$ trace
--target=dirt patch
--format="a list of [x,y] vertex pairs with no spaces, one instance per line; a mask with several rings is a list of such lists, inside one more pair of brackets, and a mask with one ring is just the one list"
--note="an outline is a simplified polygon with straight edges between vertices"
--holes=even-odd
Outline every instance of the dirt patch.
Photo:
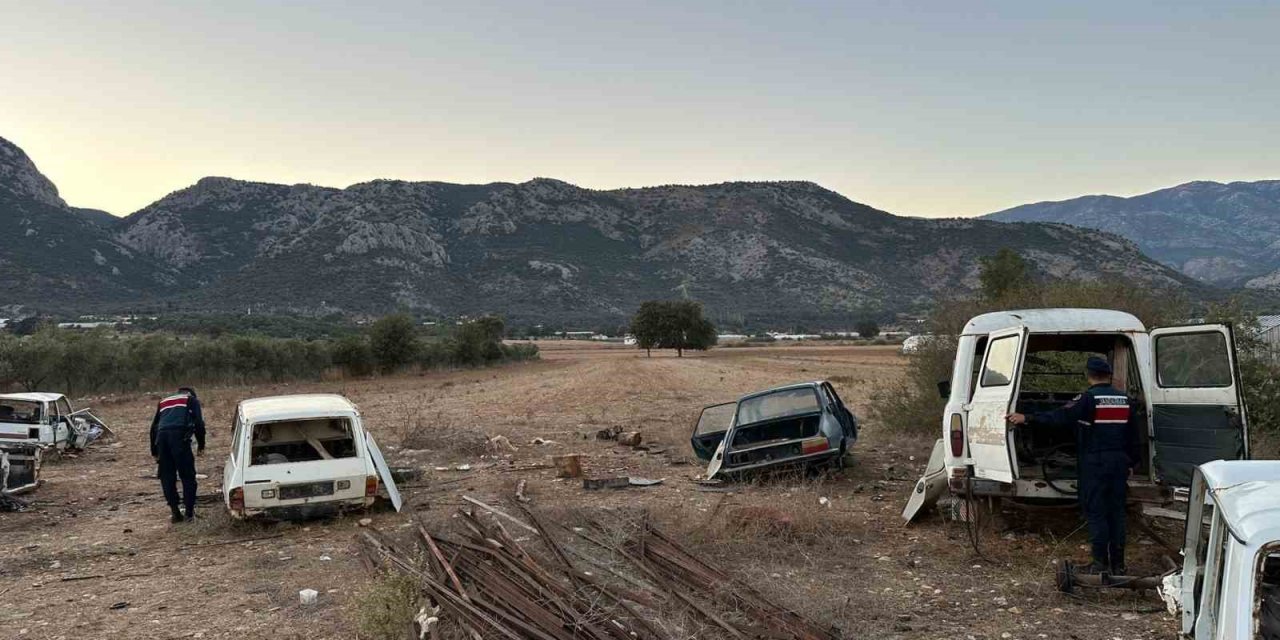
[[[905,528],[897,515],[932,442],[889,432],[865,421],[870,405],[905,366],[895,347],[798,346],[716,350],[679,357],[612,346],[558,344],[538,362],[496,368],[369,380],[200,389],[210,429],[207,454],[198,460],[202,494],[216,494],[230,437],[228,428],[235,403],[244,398],[285,393],[335,392],[353,399],[393,464],[420,468],[422,476],[406,484],[407,513],[445,523],[470,495],[495,505],[508,504],[519,479],[538,508],[567,514],[605,510],[642,510],[688,546],[787,605],[860,638],[1170,638],[1176,625],[1153,598],[1129,594],[1068,598],[1053,590],[1052,558],[1086,556],[1078,517],[1071,513],[986,527],[979,537],[980,558],[965,527],[932,518]],[[47,638],[349,638],[357,635],[358,600],[375,579],[360,564],[354,542],[365,514],[297,524],[237,524],[212,505],[195,525],[169,525],[145,440],[155,395],[139,394],[101,404],[101,415],[120,433],[123,444],[52,464],[29,512],[0,515],[0,636]],[[701,407],[769,386],[828,378],[865,425],[849,469],[832,475],[776,479],[733,486],[730,493],[699,491],[688,437]],[[580,481],[556,479],[550,456],[579,452],[588,477],[627,475],[666,480],[648,488],[584,491]],[[615,426],[643,432],[648,451],[596,439],[596,431]],[[715,638],[715,632],[673,610],[669,627],[690,637]],[[410,522],[408,516],[381,509],[367,515],[377,528],[394,532]],[[1133,538],[1134,566],[1158,569],[1155,550]],[[298,605],[299,589],[318,590],[316,606]],[[514,449],[489,449],[482,443],[502,435]],[[64,582],[64,577],[103,576]]]

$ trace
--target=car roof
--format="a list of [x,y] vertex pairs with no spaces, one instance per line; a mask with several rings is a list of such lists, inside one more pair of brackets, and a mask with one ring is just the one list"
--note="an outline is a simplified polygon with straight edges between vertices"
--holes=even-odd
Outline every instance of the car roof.
[[770,388],[754,392],[741,396],[738,401],[740,402],[748,399],[781,391],[800,388],[814,388],[826,382],[826,380],[816,380],[812,381],[794,383]]
[[65,394],[46,392],[27,392],[24,393],[0,394],[0,400],[7,399],[37,402],[52,402],[63,398]]
[[1032,333],[1145,332],[1146,328],[1138,318],[1126,312],[1104,309],[1050,308],[1001,311],[979,315],[971,319],[962,330],[962,335],[985,335],[995,331],[1021,326],[1025,326]]
[[1224,461],[1220,460],[1200,465],[1200,471],[1205,479],[1206,490],[1212,494],[1213,500],[1231,531],[1242,543],[1249,545],[1255,542],[1267,542],[1280,538],[1280,461],[1259,460]]
[[244,400],[239,405],[240,415],[249,423],[312,417],[341,416],[359,416],[356,406],[343,396],[335,394],[298,394],[256,398]]

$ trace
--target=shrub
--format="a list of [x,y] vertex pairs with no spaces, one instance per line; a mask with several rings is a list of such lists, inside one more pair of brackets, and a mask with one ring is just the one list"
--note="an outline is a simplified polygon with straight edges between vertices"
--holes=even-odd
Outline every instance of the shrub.
[[492,316],[486,316],[464,324],[458,330],[454,338],[454,360],[455,364],[476,366],[490,363],[503,358],[502,343],[504,328],[502,320]]
[[380,576],[356,600],[356,619],[360,637],[378,640],[401,640],[412,636],[414,617],[419,608],[419,591],[413,580],[401,574],[388,573]]
[[334,344],[332,359],[333,363],[343,369],[346,375],[357,377],[363,377],[371,375],[374,371],[376,362],[369,341],[365,336],[354,335],[342,338]]
[[402,313],[383,317],[371,325],[369,340],[374,360],[381,371],[385,373],[400,369],[416,360],[418,344],[414,320],[407,314]]

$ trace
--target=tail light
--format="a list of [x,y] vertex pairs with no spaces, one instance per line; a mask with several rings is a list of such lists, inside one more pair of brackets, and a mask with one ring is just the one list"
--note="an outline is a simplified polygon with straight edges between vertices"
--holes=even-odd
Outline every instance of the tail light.
[[962,457],[964,450],[964,442],[963,419],[960,413],[953,413],[950,420],[949,432],[950,452],[953,457]]
[[378,487],[378,479],[376,475],[366,476],[365,485],[365,497],[374,497],[377,495]]
[[231,510],[235,512],[243,512],[245,508],[244,492],[242,488],[235,488],[231,490],[229,503]]

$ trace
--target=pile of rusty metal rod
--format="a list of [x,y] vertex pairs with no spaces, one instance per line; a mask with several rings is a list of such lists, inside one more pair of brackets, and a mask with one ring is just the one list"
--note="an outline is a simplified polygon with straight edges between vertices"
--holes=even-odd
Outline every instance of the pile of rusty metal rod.
[[[619,565],[556,540],[536,512],[519,505],[530,524],[483,503],[473,503],[537,536],[551,560],[540,560],[508,532],[501,519],[482,519],[476,512],[460,511],[458,519],[468,533],[464,541],[431,534],[419,523],[411,550],[376,531],[362,531],[362,552],[369,568],[396,570],[416,580],[433,605],[440,607],[440,618],[461,625],[472,638],[528,638],[547,640],[604,639],[631,640],[672,638],[654,622],[658,612],[685,608],[732,638],[792,638],[802,640],[831,640],[841,637],[837,629],[824,629],[761,595],[757,590],[699,558],[643,519],[638,531],[619,544],[610,544],[606,528],[594,521],[590,529],[559,526],[634,567],[629,574],[614,568]],[[613,581],[575,567],[569,555],[588,562],[619,579]]]

